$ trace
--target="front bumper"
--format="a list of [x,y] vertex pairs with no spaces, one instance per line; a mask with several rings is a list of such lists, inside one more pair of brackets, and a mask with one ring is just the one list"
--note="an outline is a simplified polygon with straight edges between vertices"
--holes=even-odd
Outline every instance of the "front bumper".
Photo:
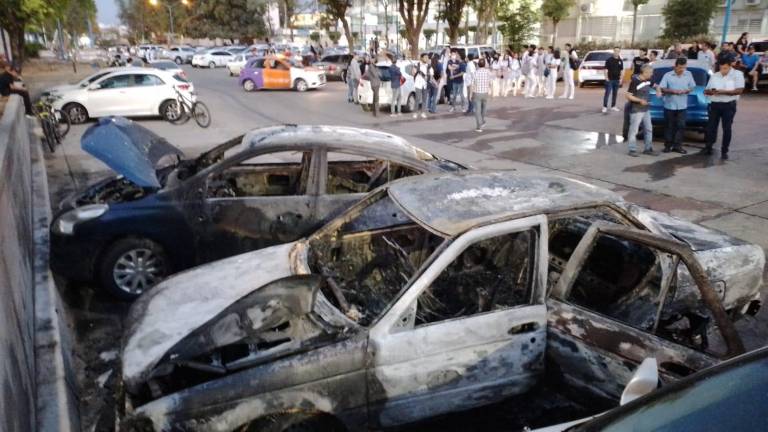
[[62,235],[52,232],[50,234],[50,267],[53,272],[67,279],[78,281],[94,281],[96,264],[98,253],[102,248],[102,245],[97,242],[91,241],[85,241],[75,236]]

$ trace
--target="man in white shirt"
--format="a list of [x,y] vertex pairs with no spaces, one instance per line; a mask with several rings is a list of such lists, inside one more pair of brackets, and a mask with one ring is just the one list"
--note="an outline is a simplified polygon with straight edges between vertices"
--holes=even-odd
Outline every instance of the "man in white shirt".
[[705,155],[713,155],[713,146],[717,138],[719,124],[722,120],[723,134],[721,148],[721,160],[728,160],[728,155],[731,138],[732,125],[736,112],[736,107],[739,96],[743,92],[745,85],[744,76],[742,72],[733,68],[731,61],[723,61],[719,66],[719,71],[712,75],[704,93],[710,97],[709,116],[706,138],[706,147],[699,152]]
[[474,58],[474,54],[469,53],[467,57],[466,70],[465,74],[464,89],[464,93],[468,101],[467,111],[466,109],[465,114],[466,116],[474,112],[474,105],[473,101],[469,98],[470,92],[469,88],[471,85],[472,79],[477,67],[476,66],[476,59]]
[[565,52],[561,54],[562,61],[564,86],[563,94],[559,97],[562,99],[568,98],[569,99],[574,99],[575,90],[574,79],[574,67],[578,59],[578,55],[570,43],[565,45]]
[[708,42],[704,42],[700,44],[702,49],[698,52],[697,57],[698,60],[706,62],[709,65],[710,69],[714,71],[716,68],[716,57],[712,49],[712,45]]
[[413,118],[417,118],[420,114],[422,118],[427,118],[428,93],[428,87],[429,77],[433,75],[432,70],[427,53],[422,53],[420,59],[420,60],[414,67],[414,85],[416,97],[416,102],[420,112],[413,112]]
[[539,56],[534,45],[531,46],[528,58],[528,72],[525,87],[526,85],[526,92],[525,97],[528,98],[536,97],[536,92],[538,88],[538,64]]

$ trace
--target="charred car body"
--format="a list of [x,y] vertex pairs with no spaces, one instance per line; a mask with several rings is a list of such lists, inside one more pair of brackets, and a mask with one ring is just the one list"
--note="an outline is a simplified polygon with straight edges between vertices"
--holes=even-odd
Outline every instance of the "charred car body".
[[762,249],[723,234],[627,203],[611,192],[565,178],[523,176],[507,172],[465,172],[428,175],[395,181],[377,190],[306,239],[240,255],[180,273],[145,294],[132,306],[123,348],[122,371],[127,395],[125,429],[222,431],[243,430],[287,430],[299,424],[307,430],[357,430],[385,428],[493,402],[528,390],[545,374],[559,369],[567,381],[606,397],[617,397],[637,366],[648,356],[658,359],[661,380],[673,380],[744,350],[730,318],[756,309],[765,258]]
[[[133,299],[168,273],[236,254],[298,239],[308,234],[382,184],[398,178],[436,171],[461,169],[460,165],[440,159],[409,144],[399,137],[375,131],[343,127],[313,126],[280,126],[257,129],[218,146],[194,159],[184,160],[180,151],[152,132],[126,119],[110,117],[87,130],[82,139],[83,148],[104,162],[121,175],[106,179],[65,200],[51,227],[51,265],[55,272],[76,280],[95,280],[119,298]],[[172,164],[164,167],[157,166],[169,158]]]

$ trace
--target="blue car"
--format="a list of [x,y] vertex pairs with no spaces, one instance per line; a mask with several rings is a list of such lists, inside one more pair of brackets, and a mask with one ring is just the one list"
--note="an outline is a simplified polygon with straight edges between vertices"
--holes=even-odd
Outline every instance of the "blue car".
[[147,129],[129,120],[119,118],[103,118],[82,136],[82,148],[117,172],[64,200],[51,225],[51,267],[54,272],[71,280],[94,281],[116,297],[131,300],[169,274],[200,264],[272,245],[296,240],[314,231],[328,220],[355,203],[373,189],[395,179],[424,173],[459,170],[463,166],[436,157],[395,136],[377,131],[347,127],[286,125],[260,128],[221,144],[193,159],[187,159],[180,150]]
[[[693,60],[689,60],[687,69],[691,72],[696,83],[696,87],[688,96],[688,107],[686,115],[686,128],[704,133],[708,120],[708,109],[709,101],[708,97],[704,95],[704,91],[711,75],[711,71],[707,63]],[[651,90],[650,109],[653,126],[663,128],[665,124],[663,100],[657,96],[655,90]],[[675,60],[663,60],[652,63],[653,71],[652,81],[654,85],[659,84],[666,73],[673,70]]]

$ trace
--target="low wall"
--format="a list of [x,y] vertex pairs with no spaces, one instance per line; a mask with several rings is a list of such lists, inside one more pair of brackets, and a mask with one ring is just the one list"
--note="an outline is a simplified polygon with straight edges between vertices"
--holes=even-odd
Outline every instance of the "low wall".
[[73,375],[69,359],[70,347],[64,311],[48,270],[48,227],[51,213],[48,196],[47,181],[40,141],[31,134],[30,121],[24,115],[23,104],[19,96],[12,96],[6,105],[0,123],[0,392],[0,432],[59,431],[79,431]]

